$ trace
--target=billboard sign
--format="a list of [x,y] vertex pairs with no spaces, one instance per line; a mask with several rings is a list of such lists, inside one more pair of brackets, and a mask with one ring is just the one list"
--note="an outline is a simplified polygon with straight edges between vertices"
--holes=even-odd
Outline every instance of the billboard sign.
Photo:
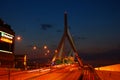
[[0,52],[11,53],[13,52],[13,42],[14,36],[10,34],[3,31],[0,31]]

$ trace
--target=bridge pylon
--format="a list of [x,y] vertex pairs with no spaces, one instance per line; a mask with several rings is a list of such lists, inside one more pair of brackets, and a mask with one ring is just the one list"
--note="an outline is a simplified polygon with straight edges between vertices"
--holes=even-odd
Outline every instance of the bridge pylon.
[[68,41],[70,46],[72,51],[73,51],[73,53],[77,60],[79,64],[79,66],[83,67],[83,64],[81,59],[78,55],[78,53],[75,45],[71,34],[70,34],[67,21],[67,12],[65,12],[64,15],[64,32],[59,44],[57,48],[57,51],[56,49],[54,55],[52,59],[52,63],[53,63],[58,59],[62,61],[62,63],[64,58],[65,58],[64,54],[66,54],[64,51],[66,38]]

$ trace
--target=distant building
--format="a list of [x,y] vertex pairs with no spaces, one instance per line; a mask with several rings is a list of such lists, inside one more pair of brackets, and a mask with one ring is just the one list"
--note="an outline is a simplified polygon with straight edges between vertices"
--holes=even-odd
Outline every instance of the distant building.
[[10,68],[14,67],[14,51],[15,37],[15,32],[11,29],[10,25],[6,24],[4,24],[4,23],[0,18],[0,67],[12,67]]
[[27,68],[27,57],[24,53],[24,55],[15,55],[15,68],[19,68],[23,70],[26,70]]

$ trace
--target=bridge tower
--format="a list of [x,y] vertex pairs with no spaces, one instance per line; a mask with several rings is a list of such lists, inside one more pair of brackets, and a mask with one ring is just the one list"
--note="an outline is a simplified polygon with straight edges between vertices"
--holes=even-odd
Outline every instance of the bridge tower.
[[64,15],[64,32],[59,44],[57,50],[56,49],[54,55],[52,59],[52,63],[53,63],[58,59],[60,59],[62,61],[64,57],[64,54],[67,54],[63,52],[65,51],[63,51],[65,46],[65,43],[66,39],[67,39],[70,45],[71,49],[73,52],[78,62],[81,67],[83,66],[83,64],[80,57],[78,55],[77,49],[76,48],[72,37],[69,31],[68,25],[67,22],[67,12],[65,12]]

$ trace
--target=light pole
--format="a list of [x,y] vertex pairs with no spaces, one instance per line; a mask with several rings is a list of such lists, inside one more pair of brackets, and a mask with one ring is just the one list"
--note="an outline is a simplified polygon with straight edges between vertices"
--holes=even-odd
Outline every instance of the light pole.
[[38,48],[35,46],[33,46],[33,50],[36,50]]
[[20,41],[22,39],[21,36],[17,36],[17,40]]
[[[22,55],[24,56],[19,58],[22,59],[23,62],[21,63],[25,66],[23,66],[24,70],[27,70],[27,57],[26,53]],[[16,38],[15,38],[17,42],[18,42],[22,41],[22,37],[20,36],[16,36]],[[16,62],[18,62],[17,60]],[[21,61],[21,60],[20,59],[20,61]]]

